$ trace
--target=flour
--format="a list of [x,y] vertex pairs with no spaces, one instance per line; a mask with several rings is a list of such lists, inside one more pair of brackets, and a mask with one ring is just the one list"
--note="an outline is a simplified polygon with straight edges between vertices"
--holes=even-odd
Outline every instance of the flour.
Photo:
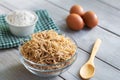
[[13,24],[17,26],[26,26],[30,25],[34,23],[36,19],[36,17],[33,13],[29,11],[23,11],[25,10],[21,11],[15,11],[9,15],[8,16],[7,18],[10,23]]

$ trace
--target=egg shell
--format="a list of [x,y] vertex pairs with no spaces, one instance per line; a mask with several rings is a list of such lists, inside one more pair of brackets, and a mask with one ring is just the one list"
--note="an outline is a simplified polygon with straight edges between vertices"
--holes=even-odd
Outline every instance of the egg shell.
[[80,30],[84,27],[84,23],[82,18],[80,18],[82,17],[77,14],[71,14],[69,15],[68,16],[66,20],[66,22],[69,28],[73,30]]
[[80,15],[81,17],[84,13],[84,12],[83,8],[79,5],[73,5],[70,10],[70,13],[75,13]]
[[82,17],[84,21],[85,24],[90,28],[91,28],[95,27],[98,23],[98,18],[96,14],[92,11],[87,11]]

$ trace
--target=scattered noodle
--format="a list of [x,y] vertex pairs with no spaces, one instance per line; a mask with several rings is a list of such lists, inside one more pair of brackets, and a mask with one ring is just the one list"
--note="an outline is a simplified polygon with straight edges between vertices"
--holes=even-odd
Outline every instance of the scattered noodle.
[[56,64],[60,62],[63,62],[69,59],[74,55],[76,50],[76,46],[74,42],[69,38],[66,37],[62,35],[58,35],[54,30],[49,30],[47,31],[39,32],[32,35],[32,39],[21,46],[21,51],[23,56],[27,59],[36,63],[43,64]]

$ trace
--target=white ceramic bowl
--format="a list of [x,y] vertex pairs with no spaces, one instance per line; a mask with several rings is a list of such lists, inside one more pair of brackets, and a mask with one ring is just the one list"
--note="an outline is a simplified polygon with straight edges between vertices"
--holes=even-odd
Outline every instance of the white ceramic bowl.
[[13,13],[8,14],[5,18],[6,21],[12,34],[18,36],[22,37],[23,36],[27,36],[33,33],[34,31],[35,26],[38,19],[38,17],[35,12],[29,11],[30,12],[36,17],[33,23],[32,23],[28,25],[22,26],[16,25],[10,22],[8,18],[8,16],[12,14]]

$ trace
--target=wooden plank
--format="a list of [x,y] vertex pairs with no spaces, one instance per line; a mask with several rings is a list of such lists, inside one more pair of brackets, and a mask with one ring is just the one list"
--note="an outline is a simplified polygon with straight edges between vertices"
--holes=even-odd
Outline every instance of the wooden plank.
[[[0,72],[0,79],[5,80],[24,80],[22,79],[29,80],[34,80],[32,79],[37,80],[63,80],[63,79],[59,77],[60,76],[51,79],[47,79],[38,77],[34,75],[27,71],[21,63],[20,63],[18,55],[17,56],[18,51],[13,49],[11,51],[11,49],[9,50],[1,50],[0,53],[0,67],[1,65]],[[97,59],[95,59],[96,70],[96,74],[95,75],[91,80],[97,79],[104,80],[108,79],[111,80],[116,79],[114,80],[119,80],[120,75],[120,71],[117,70],[101,61]],[[77,55],[78,53],[77,58],[77,59],[73,65],[71,67],[68,72],[64,72],[64,73],[60,75],[63,77],[67,80],[81,80],[78,73],[79,73],[79,70],[82,65],[86,62],[89,56],[88,54],[84,52],[79,49],[78,48]]]
[[0,15],[4,14],[8,14],[6,13],[11,12],[9,10],[0,5]]
[[17,55],[18,51],[15,49],[7,49],[3,50],[0,50],[0,80],[64,80],[58,76],[51,79],[45,78],[41,78],[37,76],[34,75],[27,70],[25,68],[21,63],[19,60],[18,53]]
[[[67,16],[68,12],[65,11],[53,5],[48,2],[47,2],[44,0],[39,0],[41,1],[37,0],[32,1],[34,0],[30,1],[28,0],[24,0],[24,2],[21,0],[13,1],[15,0],[8,1],[10,0],[5,0],[0,2],[2,3],[0,4],[4,5],[10,9],[14,10],[18,9],[22,10],[21,9],[33,10],[46,9],[49,13],[51,17],[52,17],[55,22],[60,20],[66,17],[63,16]],[[56,17],[60,16],[59,17],[59,18]],[[23,5],[18,5],[21,4]]]
[[111,7],[96,0],[90,0],[92,1],[84,0],[68,0],[70,1],[66,0],[48,0],[48,1],[53,3],[54,5],[58,5],[60,7],[64,8],[64,9],[69,11],[72,5],[76,4],[80,4],[82,7],[83,5],[83,7],[85,11],[90,10],[94,11],[97,15],[99,19],[99,25],[106,29],[119,35],[120,37],[120,30],[119,26],[120,18],[119,20],[120,16],[120,11],[117,10]]
[[120,10],[120,1],[118,0],[98,0],[98,1],[110,6],[116,9]]
[[[61,74],[61,76],[66,80],[80,80],[80,78],[75,77],[75,76],[67,71]],[[73,69],[74,71],[74,68]]]
[[[69,30],[66,30],[65,28],[67,27],[63,26],[60,28],[65,27],[62,29],[65,29],[65,30],[62,31],[67,31],[68,35],[72,35],[72,37],[74,37],[74,38],[78,40],[76,41],[81,41],[77,43],[80,44],[80,47],[90,52],[92,45],[92,44],[94,41],[96,37],[96,35],[97,35],[102,34],[100,35],[101,37],[104,36],[102,37],[106,39],[103,40],[108,41],[107,44],[105,44],[106,47],[112,45],[114,48],[113,44],[114,44],[114,42],[108,40],[112,38],[114,38],[111,40],[117,40],[117,42],[115,42],[115,44],[119,44],[118,39],[120,38],[118,38],[112,34],[112,37],[111,34],[103,30],[98,28],[95,30],[96,29],[91,30],[91,31],[87,29],[80,31],[76,33],[77,32],[73,32]],[[118,80],[119,75],[120,76],[118,72],[118,71],[113,68],[115,70],[112,70],[110,66],[109,68],[108,66],[105,68],[105,72],[103,72],[105,75],[107,75],[107,77],[107,78],[106,77],[106,76],[103,75],[105,78],[104,77],[105,80],[108,79],[110,79],[111,78],[111,80],[114,78],[112,78],[111,77],[112,73],[109,73],[111,72],[109,71],[114,72],[115,75],[112,76],[116,76],[115,77],[114,79],[117,80]],[[110,58],[110,60],[113,59],[117,57],[113,54],[115,56],[110,57],[111,58],[106,57],[106,52],[105,55],[102,51],[102,56],[104,56],[105,60],[104,58],[105,61],[107,58],[108,63]],[[112,52],[115,52],[119,50],[117,49],[113,49],[112,51],[109,56],[113,53]],[[78,35],[81,37],[80,40],[77,38],[76,38],[77,36],[78,38]],[[92,78],[96,80],[96,79],[100,79],[98,78],[100,77],[94,77],[96,78]],[[103,63],[102,65],[100,62],[101,66],[99,67],[103,66],[102,68],[104,68]],[[118,60],[114,59],[116,60],[114,61],[113,62],[117,64],[118,63],[114,62]],[[109,74],[109,77],[107,74],[107,69]],[[108,49],[104,47],[105,49],[104,53],[107,49],[108,50]],[[91,43],[92,42],[87,42],[89,40],[93,42]],[[102,70],[101,68],[100,71],[98,72],[102,72],[101,70]],[[83,48],[87,46],[88,46],[87,48]],[[102,33],[99,32],[100,30],[101,32]],[[106,34],[105,35],[105,36],[102,35]],[[92,35],[93,38],[91,38]],[[111,42],[113,43],[111,44],[110,42]],[[59,23],[61,24],[60,21]],[[110,38],[108,37],[111,36]],[[110,51],[106,51],[109,52],[110,52]],[[97,53],[100,54],[101,54],[101,53]],[[102,79],[104,78],[100,78],[101,79]],[[58,16],[57,18],[59,18]],[[95,35],[93,35],[94,33]],[[76,36],[75,38],[74,36]],[[107,39],[106,37],[107,35]],[[82,55],[81,57],[83,57]],[[113,58],[111,57],[115,57]],[[110,68],[110,70],[108,70],[109,69]],[[76,75],[75,73],[74,75]],[[116,75],[117,73],[117,77]],[[4,77],[6,77],[5,75]],[[12,79],[14,80],[14,78]],[[82,35],[79,35],[80,34]],[[91,35],[88,35],[89,34]],[[118,47],[119,49],[119,46]]]
[[71,31],[71,30],[67,28],[65,21],[61,20],[63,21],[57,23],[58,25],[59,26],[60,26],[61,31],[67,35],[73,38],[76,42],[79,48],[83,49],[90,53],[92,48],[93,44],[97,38],[98,38],[102,39],[102,43],[99,51],[96,56],[108,63],[109,63],[114,66],[120,69],[120,64],[119,60],[120,54],[119,55],[120,49],[120,45],[117,44],[120,44],[120,37],[115,36],[115,35],[104,30],[98,27],[91,29],[86,28],[80,31]]
[[[99,60],[95,58],[95,61],[94,61],[96,69],[95,70],[95,76],[89,80],[119,80],[120,76],[120,71],[115,69],[112,67]],[[79,75],[79,71],[83,64],[88,60],[89,56],[87,53],[79,49],[78,48],[77,54],[78,52],[77,59],[70,69],[69,68],[69,72],[78,78],[80,78]]]

